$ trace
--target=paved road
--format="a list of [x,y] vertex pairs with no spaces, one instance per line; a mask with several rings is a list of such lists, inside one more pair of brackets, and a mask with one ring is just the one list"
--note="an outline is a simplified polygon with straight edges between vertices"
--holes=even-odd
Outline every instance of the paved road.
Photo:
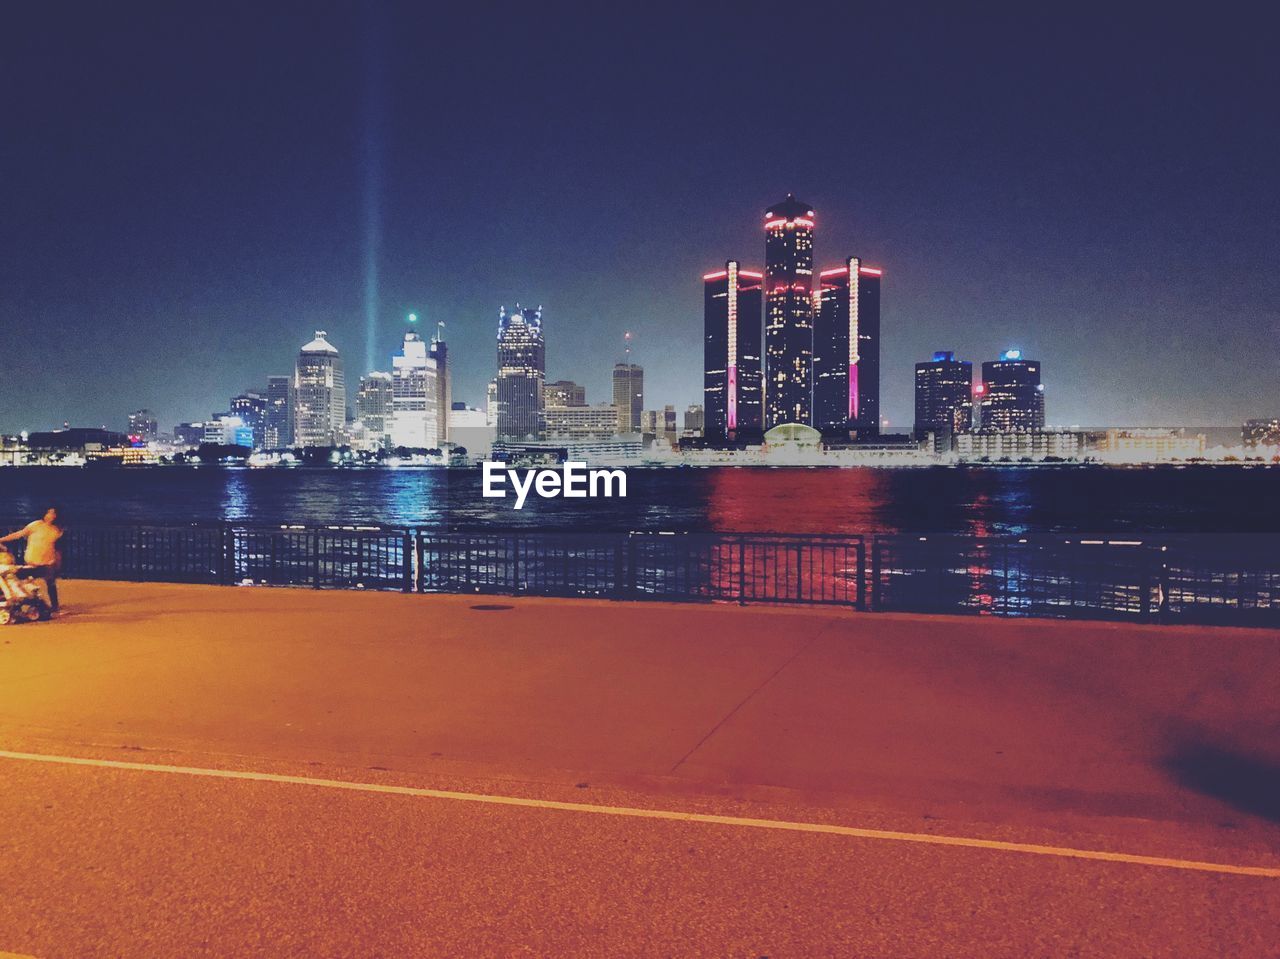
[[[33,956],[572,956],[1273,956],[1280,916],[1280,797],[1276,793],[1280,637],[1275,633],[888,617],[805,611],[70,583],[71,616],[53,625],[2,630],[0,666],[0,951]],[[1121,861],[1076,858],[1075,853],[1114,852]]]

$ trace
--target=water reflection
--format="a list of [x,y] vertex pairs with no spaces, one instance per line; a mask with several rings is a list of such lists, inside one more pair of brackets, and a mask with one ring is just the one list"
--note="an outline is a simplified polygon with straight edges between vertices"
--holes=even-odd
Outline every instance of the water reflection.
[[601,530],[649,529],[819,533],[996,534],[1069,531],[1097,534],[1133,531],[1280,532],[1280,469],[1167,469],[1128,470],[1100,468],[902,469],[629,469],[627,499],[530,499],[523,510],[514,510],[514,499],[484,499],[479,470],[410,469],[386,470],[167,468],[82,469],[52,468],[0,468],[0,519],[21,520],[51,501],[62,506],[69,522],[179,523],[209,521],[478,526],[488,525]]

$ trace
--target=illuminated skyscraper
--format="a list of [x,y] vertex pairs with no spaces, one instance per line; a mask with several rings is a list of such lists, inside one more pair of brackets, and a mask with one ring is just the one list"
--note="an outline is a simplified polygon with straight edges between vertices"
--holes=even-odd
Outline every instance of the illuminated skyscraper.
[[356,416],[363,428],[366,443],[374,450],[389,446],[393,407],[393,377],[391,373],[374,371],[361,378],[356,404]]
[[729,260],[724,270],[704,275],[704,402],[706,435],[714,441],[756,435],[762,432],[762,409],[763,405],[761,355],[762,273],[741,269],[737,261]]
[[922,440],[927,435],[933,433],[938,449],[950,450],[950,436],[969,432],[972,424],[972,363],[956,359],[954,352],[935,352],[932,361],[915,364],[915,437]]
[[613,404],[618,414],[617,432],[621,434],[640,432],[644,395],[643,369],[640,365],[628,363],[616,363],[613,370]]
[[264,446],[270,449],[289,447],[293,442],[293,390],[292,379],[288,376],[270,376],[267,380]]
[[346,414],[346,393],[342,363],[338,350],[328,342],[324,331],[316,331],[315,338],[301,348],[297,361],[294,376],[294,442],[301,447],[321,447],[337,445],[345,424]]
[[452,407],[452,374],[448,359],[448,351],[445,337],[444,322],[437,323],[437,332],[430,345],[428,354],[435,364],[437,390],[436,405],[438,412],[436,426],[436,437],[434,445],[439,447],[448,441],[448,417]]
[[428,349],[428,345],[414,329],[409,329],[404,335],[401,351],[392,358],[392,396],[389,434],[392,446],[417,449],[438,448],[441,442],[441,424],[445,414],[440,405],[441,391],[437,361]]
[[849,257],[842,267],[822,271],[819,276],[813,335],[813,426],[828,435],[845,435],[853,431],[860,440],[879,436],[880,302],[881,270],[862,265],[859,257]]
[[158,424],[155,416],[149,409],[142,409],[129,414],[128,421],[128,434],[131,438],[136,437],[138,442],[147,443],[155,440],[158,435]]
[[502,440],[538,439],[543,432],[543,388],[545,376],[545,343],[541,326],[542,309],[523,309],[517,304],[509,315],[503,306],[500,310],[497,344],[498,373],[497,378],[497,437]]
[[1044,429],[1045,423],[1044,389],[1039,362],[1023,359],[1020,350],[1008,350],[1002,354],[999,360],[982,363],[982,383],[980,389],[980,422],[983,429],[1004,432],[1019,432]]
[[249,428],[252,438],[252,447],[260,449],[265,445],[266,414],[268,405],[266,397],[258,391],[248,391],[231,398],[229,412],[234,417],[238,417],[242,425]]
[[814,210],[788,193],[785,200],[769,208],[764,216],[766,234],[764,328],[765,356],[764,429],[784,423],[810,424],[812,420],[813,288],[813,252]]

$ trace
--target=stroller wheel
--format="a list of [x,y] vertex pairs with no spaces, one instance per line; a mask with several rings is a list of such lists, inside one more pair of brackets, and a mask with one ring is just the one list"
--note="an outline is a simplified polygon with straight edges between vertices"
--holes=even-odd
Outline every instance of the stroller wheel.
[[22,606],[19,611],[21,616],[28,622],[35,622],[43,618],[42,613],[42,606],[38,603],[29,601]]
[[6,625],[13,621],[13,617],[11,610],[7,607],[0,607],[0,625]]

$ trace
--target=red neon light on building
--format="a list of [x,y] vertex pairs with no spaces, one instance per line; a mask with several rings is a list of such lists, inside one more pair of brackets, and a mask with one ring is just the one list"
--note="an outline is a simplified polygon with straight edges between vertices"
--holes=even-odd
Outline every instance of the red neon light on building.
[[739,270],[739,277],[746,277],[756,279],[763,279],[763,274],[758,272]]
[[722,278],[727,277],[727,271],[721,270],[723,271],[715,272],[703,275],[703,281],[709,281]]
[[858,272],[862,275],[879,276],[883,276],[883,270],[878,268],[860,267]]
[[787,221],[783,218],[767,220],[764,225],[766,230],[783,226]]
[[819,275],[821,277],[836,275],[842,275],[847,274],[847,267],[841,267],[821,271]]
[[849,369],[849,401],[848,408],[850,421],[856,421],[858,417],[858,369],[856,364]]

